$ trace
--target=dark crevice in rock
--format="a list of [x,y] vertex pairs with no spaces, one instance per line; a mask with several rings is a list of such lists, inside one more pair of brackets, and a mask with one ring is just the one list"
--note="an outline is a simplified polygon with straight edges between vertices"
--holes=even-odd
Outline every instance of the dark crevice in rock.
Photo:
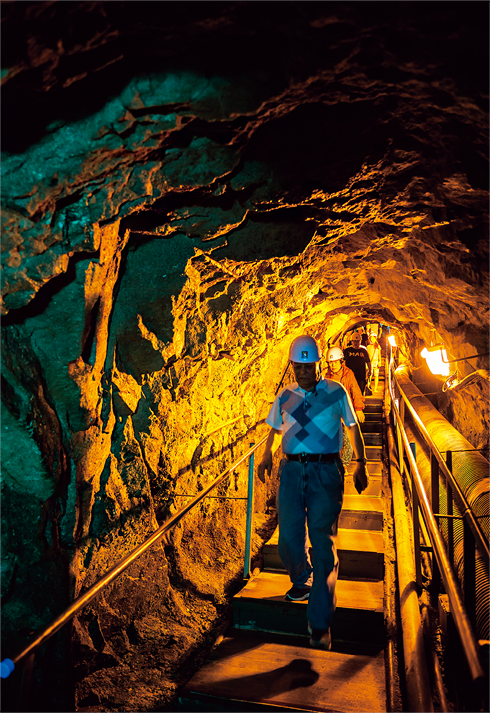
[[[51,226],[55,225],[59,213],[71,205],[78,203],[84,195],[85,188],[80,188],[72,193],[63,197],[56,202],[51,221]],[[66,211],[65,218],[65,232],[68,231],[68,224],[71,217],[70,211]],[[36,221],[36,217],[32,215],[31,220]],[[43,214],[38,215],[38,219],[42,219]]]
[[61,293],[69,285],[75,281],[76,277],[76,265],[81,262],[86,261],[96,261],[99,257],[99,252],[91,252],[81,251],[76,253],[70,258],[67,270],[59,275],[52,277],[43,285],[39,289],[36,294],[29,303],[17,309],[10,310],[8,314],[2,317],[2,325],[7,326],[23,324],[25,320],[34,318],[44,313],[51,300]]
[[93,365],[95,361],[95,355],[93,352],[95,341],[99,311],[102,298],[98,297],[86,318],[86,322],[82,336],[82,349],[81,356],[85,364]]

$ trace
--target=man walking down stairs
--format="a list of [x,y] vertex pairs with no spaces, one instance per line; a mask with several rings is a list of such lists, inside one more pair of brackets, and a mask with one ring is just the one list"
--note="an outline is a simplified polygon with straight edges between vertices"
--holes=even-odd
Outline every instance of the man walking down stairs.
[[[311,647],[329,650],[331,645],[330,627],[334,617],[336,601],[335,589],[338,573],[338,558],[335,544],[337,535],[338,521],[343,502],[344,476],[340,455],[343,422],[356,455],[356,466],[353,477],[359,493],[367,487],[366,461],[363,440],[353,407],[344,388],[334,381],[322,379],[319,369],[321,351],[315,339],[307,334],[293,340],[288,353],[296,381],[283,389],[277,396],[266,419],[271,428],[262,460],[258,468],[258,477],[264,480],[264,470],[271,470],[273,453],[282,441],[283,457],[280,468],[277,502],[279,533],[278,546],[280,558],[290,577],[291,586],[285,597],[292,601],[308,601],[308,626]],[[309,555],[307,543],[307,530],[313,546],[314,560]]]
[[382,459],[382,405],[384,375],[381,367],[378,390],[366,398],[365,419],[362,428],[368,462],[369,485],[361,495],[355,490],[353,478],[354,463],[346,470],[344,496],[336,543],[340,569],[336,589],[336,612],[331,628],[331,651],[309,646],[307,600],[292,601],[286,598],[291,582],[279,555],[277,530],[263,549],[263,571],[254,574],[233,600],[233,626],[202,669],[196,673],[183,690],[180,699],[183,710],[248,711],[270,708],[304,711],[373,712],[386,711],[384,592],[383,508],[381,503]]

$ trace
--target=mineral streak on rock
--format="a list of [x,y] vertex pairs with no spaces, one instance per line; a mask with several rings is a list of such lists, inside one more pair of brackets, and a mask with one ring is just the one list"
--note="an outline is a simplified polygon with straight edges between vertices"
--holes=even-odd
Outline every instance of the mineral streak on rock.
[[[2,378],[3,516],[2,539],[3,651],[7,655],[25,645],[19,630],[40,628],[266,433],[264,420],[285,369],[288,343],[303,331],[317,336],[323,347],[360,320],[380,321],[398,330],[402,351],[424,391],[441,391],[441,382],[431,378],[417,353],[424,343],[444,341],[452,358],[488,351],[488,6],[484,3],[233,3],[8,3],[3,3],[2,314],[3,373]],[[152,710],[174,705],[176,687],[210,646],[229,609],[227,602],[243,575],[246,464],[98,598],[53,642],[49,654],[38,657],[34,694],[49,697],[50,710]],[[479,380],[464,391],[437,396],[438,407],[476,448],[488,446],[488,383]],[[257,483],[253,553],[259,563],[261,545],[275,523],[276,471],[265,484]],[[458,363],[461,374],[486,367],[483,359]],[[75,666],[74,686],[69,683],[69,650]]]

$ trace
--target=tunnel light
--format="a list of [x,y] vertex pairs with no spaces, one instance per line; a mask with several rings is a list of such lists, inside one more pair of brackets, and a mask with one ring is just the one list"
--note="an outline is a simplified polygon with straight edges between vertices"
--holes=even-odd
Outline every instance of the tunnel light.
[[420,353],[421,356],[426,359],[430,371],[435,375],[449,376],[449,364],[468,360],[470,359],[483,357],[489,355],[489,353],[476,354],[449,360],[448,361],[445,345],[441,343],[430,347],[425,347]]
[[388,340],[389,344],[393,347],[395,347],[397,346],[396,339],[394,335],[390,335],[388,336]]
[[464,388],[475,382],[477,379],[490,380],[490,376],[488,370],[476,370],[465,377],[461,378],[457,372],[450,376],[443,385],[442,390],[444,392],[451,390],[459,390]]
[[427,362],[427,364],[432,374],[436,375],[449,376],[450,370],[449,364],[447,360],[447,355],[446,350],[443,344],[439,344],[429,347],[424,347],[420,354]]

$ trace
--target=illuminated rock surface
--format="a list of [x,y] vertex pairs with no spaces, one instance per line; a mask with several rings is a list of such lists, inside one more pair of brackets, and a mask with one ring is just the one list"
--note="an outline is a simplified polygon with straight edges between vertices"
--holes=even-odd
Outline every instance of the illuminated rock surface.
[[[18,631],[46,625],[65,605],[144,538],[266,432],[263,426],[246,430],[265,417],[285,367],[288,342],[305,331],[318,336],[323,345],[360,319],[384,322],[403,333],[405,359],[418,370],[422,343],[443,340],[452,358],[488,351],[488,37],[488,6],[484,3],[110,3],[8,3],[3,5],[3,314],[2,446],[4,453],[2,553],[4,656],[25,644]],[[73,645],[77,707],[98,710],[162,710],[227,617],[227,598],[241,582],[245,511],[243,497],[247,470],[243,465],[217,493],[188,515],[166,540],[130,568],[39,658],[38,690],[47,697],[46,710],[68,710],[72,687],[67,672],[70,635]],[[439,408],[476,448],[488,445],[488,383],[479,380],[466,390],[437,396]],[[274,523],[275,478],[257,487],[255,554]],[[413,376],[431,392],[441,388],[422,366]],[[60,663],[53,672],[53,651]]]

